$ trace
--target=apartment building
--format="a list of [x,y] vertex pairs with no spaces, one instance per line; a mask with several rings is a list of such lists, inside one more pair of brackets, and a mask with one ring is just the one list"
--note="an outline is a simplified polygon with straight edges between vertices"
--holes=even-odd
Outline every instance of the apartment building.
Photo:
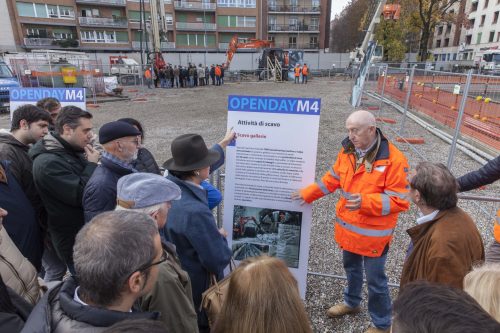
[[[161,46],[163,51],[224,51],[235,34],[241,40],[253,38],[275,40],[277,47],[315,49],[324,48],[329,31],[330,0],[212,0],[190,1],[163,0],[168,30],[166,40]],[[140,0],[7,0],[17,50],[43,49],[62,49],[100,52],[137,51],[141,48],[141,37],[145,38],[143,30],[150,34],[150,17],[149,0],[144,0],[144,9],[142,13]],[[146,21],[145,28],[140,25],[141,12]],[[151,49],[151,45],[144,42],[142,47]]]
[[458,13],[463,8],[465,15],[465,19],[462,25],[448,24],[444,23],[437,26],[434,33],[434,37],[432,43],[432,50],[435,60],[440,61],[464,60],[478,62],[485,50],[498,49],[500,46],[500,24],[499,20],[500,8],[500,0],[464,0],[450,9],[450,13]]

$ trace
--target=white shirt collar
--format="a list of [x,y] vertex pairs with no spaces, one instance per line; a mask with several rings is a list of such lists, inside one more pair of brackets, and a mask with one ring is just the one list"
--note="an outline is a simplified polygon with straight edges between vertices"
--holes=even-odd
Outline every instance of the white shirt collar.
[[83,306],[88,306],[88,304],[87,304],[80,299],[78,295],[78,291],[79,287],[78,286],[75,290],[73,300],[80,304],[85,305]]
[[429,222],[434,219],[439,212],[439,210],[436,210],[431,213],[427,215],[422,215],[421,211],[420,213],[419,211],[420,216],[421,217],[417,218],[416,223],[420,225],[421,224]]
[[376,137],[375,139],[369,147],[365,149],[362,149],[356,148],[356,152],[359,158],[361,158],[365,156],[368,151],[369,151],[376,145],[377,141],[378,138]]

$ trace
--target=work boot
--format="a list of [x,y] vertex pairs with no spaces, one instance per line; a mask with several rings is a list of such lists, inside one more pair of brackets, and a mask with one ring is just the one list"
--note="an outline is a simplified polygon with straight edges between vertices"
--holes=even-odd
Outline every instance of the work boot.
[[375,327],[370,327],[364,332],[367,333],[388,333],[390,332],[390,328],[384,329],[379,328]]
[[349,314],[355,314],[361,311],[359,306],[354,308],[352,308],[347,305],[343,303],[342,303],[340,304],[335,305],[328,309],[327,314],[330,317],[336,317],[343,316]]

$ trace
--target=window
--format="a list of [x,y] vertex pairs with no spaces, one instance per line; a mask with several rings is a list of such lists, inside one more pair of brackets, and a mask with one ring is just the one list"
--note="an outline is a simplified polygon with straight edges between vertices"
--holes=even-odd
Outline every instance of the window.
[[[256,0],[217,0],[217,5],[220,7],[226,7],[245,8],[256,8]],[[271,6],[271,2],[269,2],[269,6]]]
[[484,25],[485,21],[486,15],[482,15],[481,17],[481,21],[479,26],[482,27]]
[[47,12],[49,17],[52,18],[57,18],[59,17],[58,12],[57,6],[53,5],[47,5]]
[[444,47],[448,47],[449,45],[449,38],[446,38],[444,41]]
[[[141,18],[140,11],[136,11],[130,10],[128,12],[128,18],[130,22],[140,22]],[[146,21],[149,21],[150,19],[150,13],[146,13]],[[170,13],[170,18],[172,17]]]
[[56,39],[60,40],[69,39],[73,39],[73,33],[70,29],[62,28],[53,28],[52,30],[52,34],[55,40]]
[[92,11],[92,16],[95,17],[99,17],[100,15],[99,9],[95,8],[92,8],[91,13]]
[[497,35],[496,42],[499,42],[500,40],[500,32],[497,32]]
[[318,0],[312,0],[311,4],[313,8],[317,8],[320,7],[320,1]]
[[495,11],[497,12],[494,12],[493,22],[491,23],[495,24],[497,23],[499,15],[499,11]]
[[469,22],[469,29],[475,28],[474,27],[475,23],[475,19],[470,19]]
[[494,41],[495,33],[495,31],[490,31],[489,37],[489,41],[490,43]]
[[167,24],[168,25],[172,25],[173,23],[173,18],[172,14],[167,14],[169,13],[165,14],[165,20]]
[[443,31],[443,26],[440,26],[438,29],[438,35],[442,35]]
[[312,36],[311,38],[310,36],[309,47],[312,48],[317,48],[319,47],[318,42],[318,37],[316,36]]
[[485,8],[487,8],[489,3],[489,0],[485,0],[484,7]]
[[298,22],[298,17],[294,16],[291,16],[288,18],[289,30],[293,31],[298,30],[298,26],[299,20]]
[[81,38],[82,42],[93,42],[95,38],[94,33],[94,31],[81,31]]
[[35,13],[35,9],[33,4],[31,3],[18,2],[16,3],[18,14],[19,12],[19,16],[32,17],[37,17]]
[[[116,43],[117,41],[116,33],[113,31],[90,31],[82,30],[80,33],[82,42],[99,43]],[[127,34],[126,40],[128,43],[128,32],[122,32],[126,34]],[[124,34],[123,36],[122,34],[120,38],[124,39]]]
[[46,29],[42,28],[27,28],[26,31],[27,37],[42,38],[46,38],[48,37],[48,33]]
[[256,25],[256,17],[250,16],[233,16],[219,15],[217,18],[217,22],[220,27],[255,27]]
[[314,31],[319,30],[319,18],[315,17],[313,18],[311,18],[309,29],[310,31]]
[[477,11],[478,7],[478,3],[476,0],[474,3],[473,1],[471,8],[471,12],[473,12]]
[[477,39],[476,44],[480,44],[481,42],[482,33],[480,31],[477,35]]
[[289,39],[289,43],[288,47],[291,48],[295,48],[297,47],[296,40],[296,36],[290,36]]
[[467,34],[466,39],[465,41],[466,45],[470,45],[472,42],[472,35],[468,35]]
[[65,6],[59,6],[59,11],[60,17],[74,18],[74,11],[73,7]]
[[441,40],[437,40],[436,43],[436,48],[442,47],[441,46]]
[[446,32],[446,34],[450,34],[451,32],[452,25],[451,27],[451,25],[447,25]]

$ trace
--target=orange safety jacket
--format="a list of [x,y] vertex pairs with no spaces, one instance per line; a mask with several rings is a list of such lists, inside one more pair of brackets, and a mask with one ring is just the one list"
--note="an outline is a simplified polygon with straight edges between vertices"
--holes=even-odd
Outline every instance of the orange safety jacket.
[[302,68],[302,74],[304,75],[308,75],[308,67],[304,65]]
[[295,77],[299,77],[300,76],[301,68],[299,67],[295,67]]
[[145,78],[150,79],[152,77],[151,72],[148,68],[145,72]]
[[498,210],[494,225],[494,237],[497,242],[500,243],[500,210]]
[[215,75],[217,76],[221,76],[222,72],[221,74],[221,68],[218,66],[216,66],[215,69]]
[[[338,154],[336,162],[329,171],[325,173],[321,180],[306,187],[300,191],[304,200],[308,203],[340,189],[341,197],[336,205],[335,240],[342,249],[360,255],[372,257],[379,257],[390,242],[395,229],[399,213],[409,208],[409,203],[406,199],[409,189],[407,175],[409,168],[407,160],[403,154],[383,136],[379,129],[377,129],[379,144],[378,149],[367,153],[365,161],[356,169],[356,156],[354,146],[347,137],[342,143],[343,147]],[[361,193],[361,206],[358,210],[350,211],[345,207],[346,201],[351,194]]]

